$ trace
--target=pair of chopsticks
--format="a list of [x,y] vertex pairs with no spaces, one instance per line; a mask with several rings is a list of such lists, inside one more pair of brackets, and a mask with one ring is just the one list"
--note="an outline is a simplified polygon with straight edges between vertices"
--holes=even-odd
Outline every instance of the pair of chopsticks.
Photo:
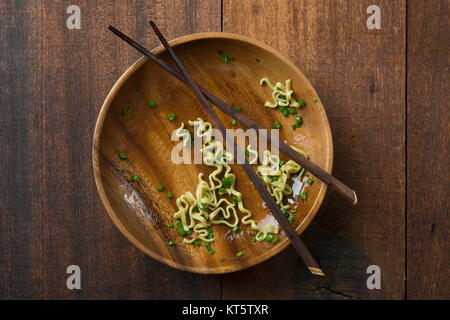
[[[257,130],[262,128],[251,120],[247,118],[240,113],[236,112],[233,108],[210,93],[205,89],[198,86],[189,74],[153,21],[150,21],[150,24],[163,45],[166,49],[180,71],[179,73],[166,63],[155,56],[149,51],[110,25],[108,30],[110,30],[133,47],[149,58],[175,77],[189,86],[197,97],[215,126],[219,129],[223,136],[227,136],[225,127],[209,104],[208,100],[220,109],[246,126]],[[313,274],[324,276],[324,274],[317,263],[296,233],[258,176],[246,159],[242,167],[262,198],[266,203],[285,232],[298,253]],[[301,156],[294,150],[282,142],[275,141],[271,141],[270,136],[266,136],[270,143],[279,147],[281,151],[295,161],[322,181],[337,191],[347,199],[356,204],[357,200],[355,192],[337,179],[326,172],[309,160]],[[242,151],[234,143],[235,154],[245,159],[242,155]]]

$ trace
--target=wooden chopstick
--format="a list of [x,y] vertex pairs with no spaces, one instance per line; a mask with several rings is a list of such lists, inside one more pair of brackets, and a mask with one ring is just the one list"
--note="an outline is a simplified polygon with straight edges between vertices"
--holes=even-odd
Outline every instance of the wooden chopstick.
[[[300,256],[306,264],[310,271],[314,274],[325,276],[324,274],[315,260],[312,256],[282,212],[280,208],[276,203],[258,176],[249,163],[246,161],[241,165],[260,195],[276,218],[291,241]],[[160,40],[177,66],[187,83],[193,91],[204,108],[206,112],[211,119],[215,127],[219,128],[222,135],[228,139],[226,129],[224,125],[210,105],[200,89],[192,78],[176,55],[171,47],[154,23],[150,20],[150,24]],[[238,158],[246,159],[236,144],[234,144],[235,154],[237,154]]]
[[[357,204],[357,197],[355,191],[347,186],[338,179],[327,172],[308,159],[304,157],[290,147],[282,141],[272,141],[270,135],[266,135],[264,131],[259,131],[262,139],[267,139],[268,142],[275,146],[292,160],[296,162],[319,179],[346,199],[350,201],[355,205]],[[109,25],[108,29],[141,53],[149,58],[156,63],[162,68],[179,80],[187,84],[185,78],[177,71],[165,62],[157,57],[144,47],[115,28]],[[215,105],[222,111],[241,123],[245,126],[257,130],[262,129],[259,125],[239,112],[205,89],[200,86],[199,87],[201,91],[211,103]]]

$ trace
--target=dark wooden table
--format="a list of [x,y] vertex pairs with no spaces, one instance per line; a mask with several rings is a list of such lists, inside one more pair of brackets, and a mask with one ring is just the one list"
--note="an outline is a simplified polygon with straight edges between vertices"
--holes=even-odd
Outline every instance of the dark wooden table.
[[[0,4],[0,143],[0,298],[53,298],[224,299],[324,299],[390,299],[449,298],[449,165],[449,0],[260,1],[216,0],[133,1],[67,0],[48,1],[2,0]],[[315,87],[325,106],[333,133],[335,151],[334,174],[358,191],[360,203],[354,208],[330,190],[316,219],[302,237],[327,274],[327,279],[310,275],[291,247],[263,264],[245,271],[221,276],[196,275],[172,269],[149,258],[129,243],[113,225],[101,204],[94,183],[91,162],[91,143],[95,121],[104,98],[115,81],[140,55],[106,31],[107,25],[113,24],[151,49],[159,43],[146,24],[151,16],[169,38],[202,31],[219,31],[239,33],[261,40],[283,52],[303,71]],[[82,290],[67,290],[66,267],[79,264],[82,274]],[[66,28],[67,7],[72,4],[81,7],[81,30]],[[368,30],[366,7],[376,3],[381,9],[381,29]],[[369,265],[378,265],[381,270],[381,289],[369,290],[366,285]]]

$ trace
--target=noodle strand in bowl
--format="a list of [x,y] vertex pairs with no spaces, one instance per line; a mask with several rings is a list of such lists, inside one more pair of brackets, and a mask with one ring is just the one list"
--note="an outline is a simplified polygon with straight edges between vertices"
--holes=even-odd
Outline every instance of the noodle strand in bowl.
[[[190,238],[186,237],[182,240],[186,243],[193,243],[197,240],[201,240],[208,243],[213,242],[214,238],[207,229],[213,225],[224,224],[231,228],[238,226],[240,222],[245,225],[258,232],[257,236],[255,237],[257,241],[263,241],[269,232],[278,233],[278,228],[268,223],[262,230],[252,218],[252,214],[249,210],[245,208],[242,199],[242,194],[235,187],[235,182],[236,178],[230,166],[227,162],[232,160],[232,154],[225,151],[221,142],[212,139],[213,132],[213,128],[211,124],[199,118],[195,121],[189,121],[189,125],[193,126],[197,128],[195,134],[199,137],[203,138],[203,143],[201,151],[203,155],[203,163],[216,169],[208,176],[208,180],[203,180],[203,173],[199,173],[198,178],[198,184],[196,189],[195,196],[190,192],[187,192],[176,199],[176,203],[178,210],[174,215],[173,218],[181,221],[180,230],[179,234],[188,235],[193,235]],[[176,134],[183,139],[183,143],[190,138],[190,134],[182,123]],[[240,219],[238,213],[238,210],[245,215]],[[231,201],[225,197],[227,196],[231,197]]]

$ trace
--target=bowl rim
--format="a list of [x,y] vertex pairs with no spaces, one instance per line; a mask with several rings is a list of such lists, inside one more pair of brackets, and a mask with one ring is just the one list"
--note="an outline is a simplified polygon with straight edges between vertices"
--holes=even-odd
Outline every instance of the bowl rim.
[[[202,267],[193,267],[184,265],[176,262],[167,257],[161,256],[148,249],[122,224],[111,205],[103,185],[99,163],[100,156],[99,151],[99,144],[104,122],[112,102],[123,85],[131,75],[143,66],[147,62],[151,60],[148,57],[142,56],[129,67],[116,81],[110,90],[99,112],[94,130],[92,146],[92,160],[95,183],[102,203],[114,224],[119,230],[129,241],[143,252],[152,258],[173,268],[194,273],[205,274],[224,274],[243,270],[257,265],[265,261],[284,250],[291,243],[287,237],[271,249],[260,255],[249,260],[246,260],[247,264],[235,264],[228,266],[222,266],[214,268]],[[287,64],[289,68],[299,75],[312,91],[314,96],[318,97],[317,93],[312,85],[303,73],[292,61],[277,50],[262,42],[239,34],[220,32],[200,32],[179,37],[168,42],[172,47],[190,42],[199,40],[220,38],[219,39],[235,40],[245,42],[260,48],[275,56]],[[323,183],[309,212],[301,223],[296,229],[297,234],[301,235],[312,221],[316,215],[323,201],[327,189],[327,185]],[[327,157],[325,169],[331,175],[333,163],[333,140],[328,118],[324,107],[320,99],[315,106],[320,106],[323,113],[323,119],[325,122],[327,141]],[[150,51],[157,56],[165,51],[164,46],[160,45]]]

